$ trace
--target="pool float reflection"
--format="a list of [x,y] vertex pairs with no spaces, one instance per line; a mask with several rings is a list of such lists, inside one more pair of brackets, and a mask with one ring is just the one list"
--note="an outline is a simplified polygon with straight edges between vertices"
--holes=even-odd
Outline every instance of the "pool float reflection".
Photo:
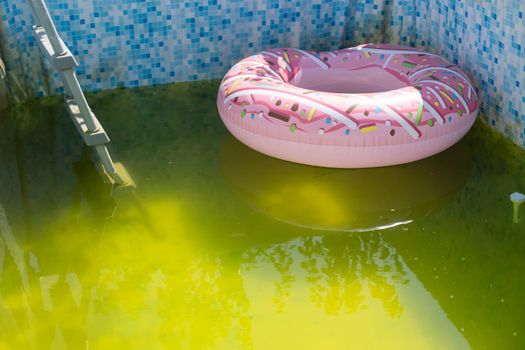
[[298,226],[314,229],[355,232],[362,232],[388,228],[409,223],[414,220],[442,207],[459,192],[467,180],[471,163],[470,152],[464,144],[460,143],[443,153],[417,162],[398,166],[370,169],[335,169],[306,166],[279,160],[255,152],[228,135],[224,142],[221,155],[221,169],[226,182],[237,193],[254,209],[274,219]]

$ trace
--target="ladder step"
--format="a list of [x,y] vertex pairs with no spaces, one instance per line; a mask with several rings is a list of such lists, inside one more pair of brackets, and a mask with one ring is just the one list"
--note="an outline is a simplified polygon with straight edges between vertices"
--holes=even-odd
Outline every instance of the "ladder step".
[[39,46],[41,50],[48,59],[54,68],[59,71],[63,71],[69,69],[73,69],[77,67],[78,63],[75,58],[67,47],[62,40],[59,38],[61,44],[65,52],[59,56],[55,55],[54,51],[49,40],[47,33],[44,27],[40,26],[33,26],[33,33]]
[[94,114],[92,113],[93,120],[97,128],[96,132],[88,133],[88,129],[81,114],[77,104],[74,99],[66,99],[66,106],[72,120],[87,146],[95,146],[109,143],[111,141],[100,123]]

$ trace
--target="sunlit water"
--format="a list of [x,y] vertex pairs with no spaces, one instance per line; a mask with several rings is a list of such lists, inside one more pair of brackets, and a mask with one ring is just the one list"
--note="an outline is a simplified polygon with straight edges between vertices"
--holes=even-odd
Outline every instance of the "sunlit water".
[[93,108],[112,137],[115,159],[123,163],[138,187],[113,189],[101,180],[60,101],[48,100],[22,107],[0,121],[0,349],[521,349],[525,348],[525,222],[513,224],[509,193],[525,190],[525,155],[479,122],[461,143],[436,157],[403,166],[362,170],[338,170],[308,167],[276,160],[256,153],[234,140],[222,125],[214,104],[218,82],[199,82],[143,89],[111,91],[89,96]]

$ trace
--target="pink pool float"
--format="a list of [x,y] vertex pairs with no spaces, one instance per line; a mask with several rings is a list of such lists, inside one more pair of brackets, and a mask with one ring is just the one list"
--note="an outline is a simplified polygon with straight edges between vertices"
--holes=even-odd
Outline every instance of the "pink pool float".
[[230,69],[221,83],[217,99],[218,110],[225,125],[234,136],[248,146],[264,154],[293,162],[326,167],[349,168],[375,167],[405,163],[431,156],[452,146],[466,134],[475,121],[478,111],[478,98],[469,78],[457,67],[439,56],[407,47],[369,44],[331,52],[314,52],[288,48],[267,50],[242,60]]

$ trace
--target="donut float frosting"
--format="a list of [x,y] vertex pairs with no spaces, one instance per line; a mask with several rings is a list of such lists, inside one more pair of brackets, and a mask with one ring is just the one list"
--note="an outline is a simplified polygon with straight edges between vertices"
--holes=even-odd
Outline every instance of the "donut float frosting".
[[373,167],[405,163],[433,155],[451,146],[464,136],[475,121],[478,111],[478,99],[475,90],[466,74],[440,56],[406,47],[369,44],[331,52],[317,52],[288,48],[267,50],[242,60],[232,67],[221,82],[217,99],[218,110],[225,125],[235,137],[248,146],[267,155],[290,161],[318,166],[348,168]]

